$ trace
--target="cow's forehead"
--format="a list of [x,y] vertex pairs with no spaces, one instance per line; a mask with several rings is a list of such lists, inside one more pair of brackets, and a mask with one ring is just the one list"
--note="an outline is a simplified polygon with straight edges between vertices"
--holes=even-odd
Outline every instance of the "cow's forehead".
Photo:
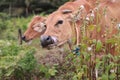
[[45,23],[48,24],[54,24],[59,20],[63,20],[63,17],[61,12],[57,11],[49,15]]

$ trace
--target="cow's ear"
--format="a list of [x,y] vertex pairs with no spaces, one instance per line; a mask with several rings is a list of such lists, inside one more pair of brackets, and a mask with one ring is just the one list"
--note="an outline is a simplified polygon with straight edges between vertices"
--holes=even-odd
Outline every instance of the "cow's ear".
[[63,14],[72,13],[72,10],[66,9],[62,10],[62,12]]
[[41,33],[45,31],[46,29],[46,24],[42,22],[38,22],[40,23],[36,23],[33,27],[33,30],[38,32]]

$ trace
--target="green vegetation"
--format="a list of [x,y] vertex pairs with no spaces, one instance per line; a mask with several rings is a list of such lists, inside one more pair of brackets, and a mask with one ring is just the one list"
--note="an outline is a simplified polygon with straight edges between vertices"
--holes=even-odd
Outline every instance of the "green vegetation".
[[[0,13],[0,80],[119,80],[120,78],[120,55],[116,56],[109,54],[110,51],[108,50],[105,55],[101,55],[101,50],[106,52],[106,47],[103,47],[103,43],[101,41],[93,39],[93,40],[83,36],[81,40],[79,54],[81,55],[76,55],[71,52],[70,51],[65,49],[65,52],[59,51],[48,51],[48,54],[45,54],[44,50],[40,48],[39,44],[38,46],[39,41],[35,40],[32,44],[31,46],[25,44],[21,45],[18,45],[18,29],[21,28],[23,32],[27,29],[27,26],[33,16],[27,17],[28,18],[22,17],[20,17],[12,18],[6,14],[2,13]],[[115,35],[111,38],[106,40],[105,44],[111,44],[117,46],[116,49],[117,53],[120,53],[120,32],[116,35]],[[86,27],[83,25],[82,35],[85,35],[86,32],[84,31]],[[94,30],[94,26],[90,24],[89,28],[90,31]],[[56,62],[52,64],[54,65],[48,65],[52,62]],[[62,57],[62,61],[60,61],[61,55],[63,55]],[[56,58],[56,53],[59,58]],[[89,46],[89,44],[91,44],[94,46]],[[42,59],[41,56],[45,56]],[[53,57],[49,56],[51,55],[55,57]],[[99,58],[97,57],[102,57],[103,58]],[[99,28],[98,31],[99,33]]]
[[90,52],[87,52],[83,49],[87,49],[85,45],[81,46],[82,50],[81,51],[80,56],[75,55],[72,53],[71,53],[65,57],[64,61],[65,62],[60,64],[56,64],[53,66],[45,65],[38,63],[34,55],[36,53],[36,49],[32,47],[24,45],[20,46],[21,45],[17,45],[17,43],[12,40],[11,41],[5,40],[0,40],[0,79],[3,80],[32,80],[36,79],[45,80],[53,79],[58,80],[91,80],[96,79],[95,73],[97,69],[98,71],[98,80],[119,80],[120,76],[120,69],[119,56],[114,57],[111,55],[105,55],[102,59],[102,60],[96,58],[93,62],[92,58],[93,54],[92,55],[90,50]]
[[[37,64],[36,59],[34,57],[35,49],[33,48],[20,46],[15,43],[16,42],[9,41],[5,40],[7,41],[0,40],[0,78],[1,80],[12,79],[16,79],[16,80],[18,79],[23,80],[24,78],[26,79],[28,77],[33,75],[35,73],[31,73],[35,70]],[[22,77],[25,75],[26,75],[26,77]]]

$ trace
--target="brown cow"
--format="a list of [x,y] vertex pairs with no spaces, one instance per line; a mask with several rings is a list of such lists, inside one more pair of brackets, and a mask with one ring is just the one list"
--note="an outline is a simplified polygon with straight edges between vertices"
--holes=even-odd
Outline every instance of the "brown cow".
[[22,37],[22,41],[23,40],[26,42],[28,42],[35,38],[40,37],[41,34],[43,34],[46,28],[44,24],[45,18],[38,16],[34,16],[29,24],[28,29],[27,29]]
[[[56,11],[49,15],[45,22],[47,28],[43,35],[42,35],[40,39],[41,39],[41,44],[43,47],[54,46],[59,46],[72,39],[75,35],[73,34],[74,32],[76,33],[77,43],[78,44],[80,43],[81,35],[81,28],[83,25],[85,20],[89,22],[88,23],[86,26],[90,26],[91,24],[97,27],[97,26],[100,27],[99,31],[96,30],[98,29],[94,29],[94,31],[89,31],[85,32],[87,33],[86,35],[88,38],[100,40],[100,41],[104,42],[106,38],[108,38],[112,37],[112,35],[117,33],[118,32],[117,28],[120,22],[120,0],[100,0],[97,4],[97,0],[77,0],[73,2],[68,2],[63,5]],[[106,36],[106,28],[109,33],[110,34]],[[74,30],[72,25],[73,21],[75,23]]]

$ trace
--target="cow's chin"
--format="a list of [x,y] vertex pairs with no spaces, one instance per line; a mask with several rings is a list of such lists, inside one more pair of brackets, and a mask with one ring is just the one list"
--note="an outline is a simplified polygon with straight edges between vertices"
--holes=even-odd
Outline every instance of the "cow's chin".
[[[47,46],[48,49],[52,49],[57,47],[62,47],[66,43],[68,42],[68,40],[64,40],[64,41],[58,41],[57,39],[56,40],[54,40],[54,43]],[[57,41],[56,40],[57,40]]]
[[28,40],[24,40],[26,44],[27,43],[29,46],[32,42],[32,39]]
[[32,40],[29,40],[27,43],[29,46],[32,42]]

